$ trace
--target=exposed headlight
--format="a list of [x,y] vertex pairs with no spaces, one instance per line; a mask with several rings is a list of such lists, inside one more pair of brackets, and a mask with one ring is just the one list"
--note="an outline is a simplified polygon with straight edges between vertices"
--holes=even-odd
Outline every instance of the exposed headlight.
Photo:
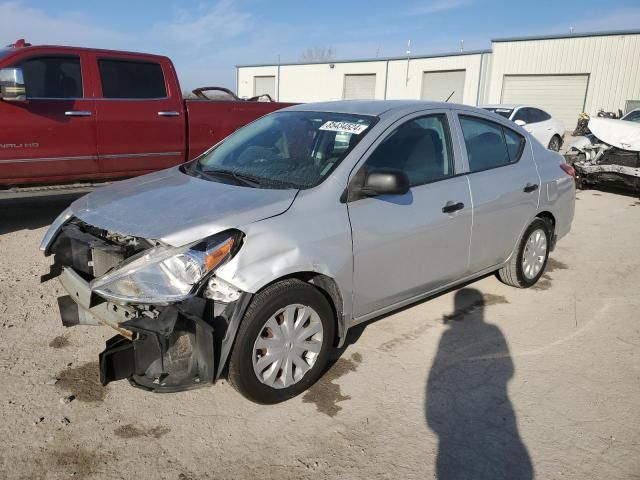
[[120,303],[163,304],[178,302],[191,296],[204,277],[229,258],[236,249],[239,241],[239,234],[225,233],[179,248],[161,246],[150,249],[132,257],[115,270],[91,282],[91,289],[104,298]]

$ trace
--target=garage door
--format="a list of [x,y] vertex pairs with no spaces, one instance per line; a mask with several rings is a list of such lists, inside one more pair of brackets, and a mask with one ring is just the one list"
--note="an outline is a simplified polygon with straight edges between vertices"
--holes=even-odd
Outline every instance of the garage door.
[[463,99],[465,79],[465,70],[455,70],[451,71],[423,72],[421,99],[433,101],[445,101],[450,97],[449,102],[454,103],[462,103]]
[[584,109],[588,80],[588,75],[529,75],[515,76],[505,75],[503,80],[502,103],[509,104],[527,104],[541,108],[564,122],[566,128],[570,129],[575,126],[578,116]]
[[344,88],[343,99],[375,99],[375,94],[376,74],[351,74],[349,75],[345,75],[344,80]]
[[275,76],[255,76],[254,79],[254,96],[266,94],[270,95],[272,99],[276,100],[275,87]]

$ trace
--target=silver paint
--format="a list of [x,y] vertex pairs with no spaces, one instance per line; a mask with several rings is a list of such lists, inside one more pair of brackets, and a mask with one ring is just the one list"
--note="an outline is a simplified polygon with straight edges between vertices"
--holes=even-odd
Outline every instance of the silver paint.
[[[348,327],[498,268],[511,258],[524,230],[540,212],[550,212],[556,220],[555,234],[560,238],[569,232],[574,211],[575,184],[561,169],[562,156],[546,149],[524,130],[506,119],[500,120],[480,109],[454,104],[412,101],[346,101],[292,106],[289,110],[346,112],[379,116],[380,120],[321,185],[302,191],[257,189],[206,181],[191,177],[174,168],[105,187],[75,202],[70,209],[71,213],[92,225],[130,235],[158,240],[178,247],[232,227],[245,233],[245,242],[235,257],[217,270],[216,276],[246,292],[253,293],[282,277],[298,273],[321,274],[336,285],[343,302],[339,330],[344,333]],[[394,127],[414,116],[446,111],[450,123],[457,176],[412,189],[405,196],[368,198],[345,204],[340,200],[350,179],[375,147]],[[465,147],[456,113],[481,116],[515,130],[526,137],[528,145],[519,163],[469,175]],[[441,208],[449,201],[464,202],[465,208],[452,215],[442,213]],[[57,219],[43,242],[43,249],[48,246],[60,224]],[[528,183],[539,183],[537,192],[526,194],[521,189]]]

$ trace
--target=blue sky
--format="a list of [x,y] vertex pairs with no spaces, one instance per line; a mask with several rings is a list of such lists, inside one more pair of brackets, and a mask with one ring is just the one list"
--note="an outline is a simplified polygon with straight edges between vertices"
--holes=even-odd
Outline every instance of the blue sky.
[[382,1],[224,0],[127,0],[91,1],[0,0],[0,44],[5,45],[23,37],[32,42],[123,49],[169,55],[176,65],[183,89],[206,85],[220,85],[235,88],[235,64],[276,63],[279,54],[283,62],[298,61],[305,48],[332,47],[338,59],[403,55],[410,38],[414,54],[457,51],[462,39],[467,50],[489,48],[491,38],[568,32],[571,25],[578,32],[640,28],[640,1],[564,0],[549,1],[437,0]]

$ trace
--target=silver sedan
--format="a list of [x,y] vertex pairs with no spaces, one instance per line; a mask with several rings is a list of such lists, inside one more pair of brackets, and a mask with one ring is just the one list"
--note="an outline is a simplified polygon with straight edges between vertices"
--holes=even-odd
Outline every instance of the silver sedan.
[[304,391],[323,374],[332,347],[342,345],[350,327],[494,271],[502,282],[522,289],[534,285],[542,275],[550,252],[558,240],[569,232],[574,214],[575,173],[557,152],[549,151],[516,124],[480,109],[454,104],[408,101],[344,101],[293,106],[266,116],[241,129],[188,164],[101,188],[73,203],[53,224],[40,246],[46,255],[54,254],[51,276],[58,276],[68,294],[58,299],[64,325],[107,325],[118,331],[100,355],[101,382],[128,379],[132,385],[154,391],[177,391],[213,383],[223,375],[248,398],[261,403],[281,402]]

